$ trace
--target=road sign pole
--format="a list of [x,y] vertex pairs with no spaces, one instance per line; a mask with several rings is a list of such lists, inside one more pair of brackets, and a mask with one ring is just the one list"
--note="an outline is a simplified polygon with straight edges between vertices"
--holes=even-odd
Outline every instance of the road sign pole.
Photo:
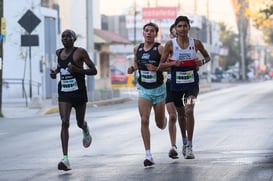
[[[0,117],[3,117],[2,110],[2,96],[3,92],[2,94],[3,77],[3,43],[4,39],[3,38],[1,43],[0,41]],[[6,23],[2,21],[4,20],[3,17],[3,11],[4,1],[2,0],[0,0],[0,17],[1,19],[0,28],[2,36],[3,36],[3,33],[5,33],[6,27]]]
[[29,96],[31,100],[32,98],[32,72],[31,57],[31,46],[29,46],[29,71],[30,75],[28,76],[30,76],[29,81]]
[[[30,46],[29,47],[29,71],[30,75],[29,82],[29,94],[30,100],[32,97],[32,75],[31,58],[31,46],[38,46],[38,39],[39,38],[31,36],[31,33],[41,21],[31,10],[27,10],[27,12],[20,18],[18,22],[28,33],[28,38],[27,36],[28,41],[26,43],[24,40],[23,41],[21,36],[21,46],[26,45]],[[35,41],[36,39],[37,41]]]

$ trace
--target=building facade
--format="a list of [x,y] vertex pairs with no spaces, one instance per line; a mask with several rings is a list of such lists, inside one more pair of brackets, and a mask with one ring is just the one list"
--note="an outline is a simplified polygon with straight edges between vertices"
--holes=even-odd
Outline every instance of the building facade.
[[[20,99],[25,100],[35,97],[45,97],[50,96],[55,86],[53,82],[48,79],[49,69],[55,66],[55,49],[59,46],[55,39],[59,39],[58,34],[58,15],[56,10],[48,8],[42,7],[39,0],[23,0],[19,1],[15,0],[4,0],[4,17],[6,21],[6,35],[3,44],[3,89],[2,93],[3,101],[8,101],[14,99]],[[35,45],[29,44],[29,46],[24,45],[22,41],[22,36],[27,36],[32,35],[38,37],[38,41]],[[35,27],[30,26],[29,22],[35,19],[36,17],[37,23]],[[25,16],[26,20],[22,21],[23,27],[19,22]],[[34,19],[30,18],[28,12],[34,16]],[[25,27],[32,27],[29,29]]]

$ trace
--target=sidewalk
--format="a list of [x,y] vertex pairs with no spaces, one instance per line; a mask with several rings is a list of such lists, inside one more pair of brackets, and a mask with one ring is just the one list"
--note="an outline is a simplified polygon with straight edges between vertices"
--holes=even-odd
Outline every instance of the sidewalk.
[[[35,106],[31,105],[31,103],[27,106],[25,101],[19,100],[21,101],[15,101],[17,100],[6,102],[4,102],[2,106],[2,110],[4,115],[4,118],[14,118],[25,117],[40,116],[58,112],[58,106],[57,104],[53,104],[51,99],[47,99],[47,100],[40,101],[39,106]],[[106,105],[113,104],[118,104],[129,101],[135,99],[137,99],[137,91],[135,87],[131,88],[121,88],[121,93],[120,97],[111,99],[98,101],[88,102],[87,105],[89,107],[93,107]],[[212,84],[201,83],[200,86],[200,94],[207,92],[225,88],[235,85],[231,83],[210,83]]]

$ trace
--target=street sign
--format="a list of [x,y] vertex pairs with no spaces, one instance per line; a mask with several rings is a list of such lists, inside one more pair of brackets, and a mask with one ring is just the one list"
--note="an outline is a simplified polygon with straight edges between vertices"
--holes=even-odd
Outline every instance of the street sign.
[[21,35],[21,46],[39,46],[39,40],[38,35]]
[[31,10],[27,10],[27,12],[19,19],[18,23],[30,34],[37,26],[41,21]]
[[21,46],[28,46],[29,48],[29,70],[30,74],[29,87],[29,97],[32,98],[32,77],[31,58],[31,46],[38,46],[39,44],[38,39],[38,35],[31,35],[31,33],[37,26],[41,21],[31,10],[27,10],[27,12],[20,18],[18,22],[28,33],[28,35],[21,35]]

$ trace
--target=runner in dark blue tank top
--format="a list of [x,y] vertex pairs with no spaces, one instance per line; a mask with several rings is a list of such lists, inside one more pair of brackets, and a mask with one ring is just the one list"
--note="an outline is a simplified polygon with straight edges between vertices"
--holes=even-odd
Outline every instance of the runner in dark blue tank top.
[[149,120],[152,107],[155,115],[155,121],[158,128],[163,129],[166,127],[167,121],[165,115],[165,85],[163,82],[163,75],[162,71],[153,72],[147,69],[146,65],[150,64],[156,66],[160,64],[161,53],[164,47],[155,42],[155,38],[158,32],[158,27],[153,23],[149,23],[143,26],[143,34],[145,42],[139,45],[134,48],[134,65],[128,68],[128,73],[131,74],[137,70],[139,71],[138,86],[137,84],[139,94],[138,105],[141,121],[141,131],[143,142],[144,142],[145,152],[144,166],[152,166],[154,163],[151,152],[150,143],[150,139]]
[[[87,94],[84,76],[87,75],[96,75],[97,71],[94,64],[90,58],[86,50],[82,48],[78,47],[74,47],[74,43],[76,40],[76,35],[74,31],[67,29],[62,34],[62,43],[64,47],[55,51],[58,58],[58,66],[55,70],[51,70],[50,75],[52,79],[56,79],[56,74],[60,73],[60,80],[58,84],[58,93],[59,109],[60,117],[62,122],[61,133],[61,139],[63,155],[63,159],[58,163],[58,169],[66,171],[71,170],[70,163],[68,159],[68,146],[69,134],[70,114],[73,107],[75,108],[77,124],[80,129],[81,127],[83,134],[83,138],[82,142],[84,147],[89,147],[92,141],[92,137],[91,137],[87,123],[84,119],[85,119],[85,115],[87,99]],[[86,64],[88,68],[84,69],[83,64]]]
[[142,43],[138,46],[137,53],[137,64],[139,73],[138,84],[145,88],[150,89],[156,88],[162,85],[163,83],[163,75],[161,71],[155,72],[156,73],[148,71],[146,64],[151,64],[155,66],[159,66],[161,55],[159,54],[158,49],[160,45],[159,43],[154,43],[154,44],[149,50],[145,51],[144,47],[144,43]]

